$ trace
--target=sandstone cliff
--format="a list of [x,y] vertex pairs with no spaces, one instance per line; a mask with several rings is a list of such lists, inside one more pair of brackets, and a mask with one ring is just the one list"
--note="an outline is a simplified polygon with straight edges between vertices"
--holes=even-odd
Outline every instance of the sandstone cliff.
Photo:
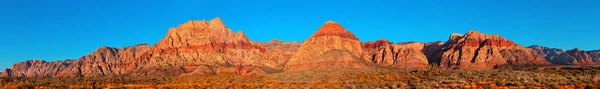
[[53,76],[57,74],[71,63],[72,61],[69,60],[65,61],[58,61],[48,62],[41,60],[31,60],[23,62],[19,62],[15,64],[9,69],[5,69],[0,76],[4,76],[21,77],[38,77]]
[[[345,66],[346,67],[364,68],[365,66],[361,65],[361,61],[365,61],[359,57],[362,53],[362,49],[360,43],[354,34],[344,29],[342,26],[335,22],[331,21],[327,21],[323,26],[318,29],[315,33],[302,43],[297,52],[287,66],[289,66],[289,71],[293,71],[307,69],[322,69]],[[343,55],[343,56],[336,57],[335,55]]]
[[6,69],[2,76],[23,77],[36,77],[53,76],[57,77],[74,76],[111,76],[124,74],[141,75],[151,75],[155,76],[168,75],[174,76],[184,74],[188,75],[201,74],[236,74],[259,73],[281,70],[276,68],[280,65],[272,59],[267,58],[268,53],[265,53],[266,49],[257,44],[250,41],[243,32],[239,31],[235,33],[225,26],[218,17],[210,21],[203,20],[197,21],[189,21],[174,28],[170,28],[166,36],[153,46],[143,44],[119,49],[105,46],[99,48],[90,54],[82,57],[76,60],[48,62],[36,60],[18,63],[9,69]]
[[258,42],[257,44],[265,48],[267,52],[266,57],[277,64],[277,68],[284,68],[286,64],[287,64],[298,49],[300,47],[301,43],[295,42],[283,42],[275,39],[268,42]]
[[532,45],[534,46],[527,47],[532,49],[542,56],[544,56],[546,60],[552,63],[553,64],[562,64],[559,62],[555,60],[559,59],[557,57],[563,53],[565,52],[561,49],[554,48],[550,48],[542,46],[536,45]]
[[576,48],[571,50],[563,51],[562,49],[552,48],[545,47],[537,45],[533,45],[533,46],[528,47],[534,50],[539,54],[543,56],[545,56],[546,59],[553,64],[561,64],[565,65],[574,64],[599,64],[600,62],[599,58],[600,59],[599,55],[600,51],[596,50],[592,51],[586,51],[580,50]]
[[600,64],[600,50],[594,50],[590,51],[587,51],[587,55],[588,53],[590,57],[591,57],[593,62],[597,64]]
[[[196,21],[189,21],[175,28],[171,28],[163,39],[156,43],[154,50],[150,53],[146,53],[150,57],[137,64],[143,64],[135,74],[142,75],[175,75],[184,74],[188,75],[201,74],[236,74],[237,68],[246,68],[247,72],[251,72],[264,71],[262,70],[253,71],[256,68],[261,68],[272,69],[278,66],[276,63],[265,56],[265,49],[259,45],[251,42],[243,32],[239,31],[235,33],[224,25],[220,18],[216,18],[209,21],[204,20]],[[156,70],[157,68],[162,70]]]
[[460,34],[455,34],[451,35],[449,40],[441,47],[440,67],[444,68],[457,69],[491,69],[498,66],[507,65],[529,65],[550,64],[544,58],[532,50],[518,45],[513,42],[502,37],[496,34],[493,35],[483,34],[473,30],[464,35]]
[[389,42],[385,39],[381,39],[383,40],[378,40],[374,42],[367,42],[361,43],[365,54],[363,58],[367,58],[373,63],[384,66],[388,66],[400,68],[408,68],[412,69],[419,68],[426,68],[429,64],[426,56],[423,50],[426,44],[417,42],[412,42],[396,44]]
[[32,60],[15,64],[10,69],[6,69],[4,74],[1,76],[24,77],[30,77],[65,76],[107,76],[124,74],[126,70],[130,67],[135,58],[139,58],[141,54],[147,51],[151,48],[150,46],[145,44],[135,46],[127,47],[119,49],[110,47],[103,46],[97,49],[90,54],[82,57],[76,60],[55,61],[51,62],[46,62],[42,60]]

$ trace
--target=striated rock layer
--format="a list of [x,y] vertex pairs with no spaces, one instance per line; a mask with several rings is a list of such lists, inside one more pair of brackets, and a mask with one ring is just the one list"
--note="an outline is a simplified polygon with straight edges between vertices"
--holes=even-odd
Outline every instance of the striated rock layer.
[[[218,17],[209,21],[204,20],[196,21],[189,21],[180,25],[176,28],[171,28],[163,39],[156,43],[154,49],[146,54],[148,58],[143,58],[136,64],[142,64],[134,74],[137,75],[178,75],[183,74],[187,75],[206,74],[241,74],[239,68],[243,68],[247,72],[265,71],[260,69],[261,68],[274,69],[277,65],[272,61],[268,60],[265,55],[265,49],[261,46],[251,42],[243,32],[239,31],[235,33],[224,25],[224,24]],[[260,70],[254,71],[256,67]]]
[[[289,67],[288,71],[292,71],[308,69],[321,69],[334,67],[347,66],[359,68],[363,68],[366,67],[360,64],[362,60],[358,56],[362,54],[361,44],[354,34],[346,30],[340,25],[337,23],[332,21],[328,21],[311,36],[306,40],[302,44],[298,49],[297,53],[294,56],[288,65]],[[341,55],[344,54],[344,57],[336,58],[335,54],[336,55]]]
[[53,76],[57,77],[80,76],[109,76],[126,74],[139,75],[151,75],[155,76],[168,75],[184,75],[207,74],[240,74],[263,73],[281,70],[280,66],[277,62],[288,62],[286,61],[276,61],[268,57],[271,55],[281,55],[276,53],[267,53],[265,48],[258,44],[250,41],[243,32],[239,31],[235,33],[225,26],[218,17],[210,21],[203,20],[197,21],[189,21],[174,28],[170,28],[166,36],[153,46],[143,44],[119,49],[104,46],[87,55],[75,60],[48,62],[35,60],[18,63],[3,72],[2,76],[21,77],[36,77]]
[[364,58],[367,58],[373,63],[384,66],[388,66],[402,68],[412,68],[410,69],[426,68],[429,64],[426,56],[423,50],[425,46],[425,43],[414,42],[395,44],[389,42],[385,39],[381,39],[383,40],[378,40],[374,42],[366,42],[362,43],[362,47],[365,52]]
[[440,49],[441,53],[440,57],[440,67],[444,68],[457,69],[491,69],[498,66],[507,65],[531,65],[550,64],[544,58],[532,50],[518,45],[513,42],[495,34],[493,35],[483,34],[473,30],[464,35],[460,34],[452,34],[447,42]]

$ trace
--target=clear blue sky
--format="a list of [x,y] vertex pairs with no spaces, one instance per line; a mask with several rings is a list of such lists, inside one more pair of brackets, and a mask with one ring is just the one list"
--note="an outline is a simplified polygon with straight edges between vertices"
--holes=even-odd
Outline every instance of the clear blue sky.
[[600,1],[596,0],[388,0],[384,1],[372,0],[355,1],[343,0],[296,0],[292,1],[284,0],[261,1],[253,0],[193,0],[185,1],[167,0],[163,1],[147,0],[1,0],[0,6],[0,68],[6,68],[17,62],[36,58],[50,61],[55,60],[76,59],[89,53],[103,45],[115,47],[122,47],[145,43],[153,44],[162,38],[169,28],[190,20],[210,19],[216,17],[221,17],[228,27],[236,31],[243,30],[252,41],[268,41],[275,38],[285,41],[301,41],[307,38],[327,20],[333,20],[341,24],[348,30],[356,34],[361,41],[367,41],[385,38],[394,42],[419,41],[424,42],[439,41],[446,41],[451,33],[466,33],[472,28],[484,33],[496,33],[525,46],[536,44],[552,47],[571,49],[576,47],[587,50],[594,49],[600,49]]

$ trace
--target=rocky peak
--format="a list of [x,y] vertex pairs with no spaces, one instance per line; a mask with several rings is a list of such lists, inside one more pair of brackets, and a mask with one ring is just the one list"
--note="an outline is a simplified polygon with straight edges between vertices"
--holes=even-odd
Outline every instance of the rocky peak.
[[576,53],[581,51],[577,48],[575,48],[571,50],[567,50],[567,52],[572,53]]
[[218,49],[230,47],[254,47],[245,45],[251,45],[250,41],[251,42],[243,32],[239,31],[235,33],[231,30],[222,22],[220,18],[215,18],[209,21],[203,20],[196,21],[192,20],[180,25],[176,28],[171,28],[167,34],[163,39],[156,43],[155,47],[161,49],[167,49],[188,48],[213,48]]
[[270,43],[281,43],[281,41],[277,39],[273,39],[268,42]]
[[216,17],[218,18],[215,18],[210,21],[209,22],[209,27],[212,29],[218,30],[222,31],[229,30],[225,25],[220,18]]
[[[348,55],[349,57],[352,56],[356,57],[362,54],[361,44],[355,36],[354,34],[344,29],[342,26],[335,22],[331,21],[327,21],[324,25],[317,30],[311,37],[304,41],[298,49],[297,53],[292,59],[289,64],[293,68],[297,68],[301,65],[307,66],[305,65],[316,66],[322,66],[320,65],[311,65],[314,64],[319,64],[326,61],[333,62],[338,62],[343,60],[333,59],[322,59],[316,58],[328,52],[333,51],[345,51],[342,53],[350,53],[354,55]],[[352,59],[342,59],[345,61],[357,61]]]
[[571,50],[567,50],[565,53],[558,56],[559,60],[552,61],[554,62],[552,63],[563,64],[593,64],[594,62],[593,58],[584,51],[577,49],[579,48],[575,48]]
[[115,52],[119,50],[118,48],[111,47],[105,46],[101,46],[101,47],[96,49],[93,53],[100,53],[111,52]]
[[404,68],[426,68],[428,64],[427,56],[424,54],[423,50],[425,46],[425,44],[424,43],[414,42],[406,42],[408,43],[396,44],[389,44],[381,46],[376,49],[376,51],[367,51],[368,55],[363,57],[367,58],[371,58],[369,60],[374,63],[377,64],[387,66],[399,67]]
[[361,42],[361,45],[364,50],[369,51],[377,50],[378,49],[382,46],[391,44],[393,44],[386,39],[384,38],[381,39],[374,42],[371,41],[367,42]]
[[441,48],[441,51],[446,51],[440,54],[433,54],[436,55],[441,55],[440,63],[441,67],[448,68],[456,68],[460,69],[465,68],[478,68],[487,69],[495,67],[495,66],[507,64],[512,65],[522,65],[545,64],[549,63],[541,56],[532,50],[521,46],[496,34],[490,35],[481,33],[474,30],[472,30],[464,35],[456,34],[451,34],[449,41],[445,43]]
[[456,41],[465,35],[458,33],[452,33],[449,39],[451,41]]
[[235,34],[235,38],[234,39],[238,41],[244,41],[249,42],[250,40],[249,39],[245,34],[245,33],[240,30],[241,31],[236,32]]
[[352,33],[344,29],[341,25],[336,22],[330,20],[330,21],[325,22],[325,23],[322,27],[317,30],[315,34],[312,35],[309,39],[318,37],[323,36],[338,36],[344,38],[352,39],[354,40],[358,40],[358,38]]
[[459,39],[456,41],[460,41],[463,42],[464,46],[476,46],[474,47],[483,46],[503,46],[501,47],[510,46],[517,46],[517,44],[509,40],[506,40],[506,38],[502,37],[497,34],[494,34],[490,35],[481,33],[474,30],[471,30],[466,34],[461,37],[456,37],[460,35],[456,35],[454,34],[450,37],[451,39],[449,40],[454,40],[453,38]]

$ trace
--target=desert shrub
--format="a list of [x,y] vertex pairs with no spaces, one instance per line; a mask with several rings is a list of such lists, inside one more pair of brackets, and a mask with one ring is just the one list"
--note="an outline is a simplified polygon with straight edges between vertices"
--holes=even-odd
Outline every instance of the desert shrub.
[[588,89],[598,89],[598,87],[594,86],[596,85],[590,84],[588,84],[583,88]]

